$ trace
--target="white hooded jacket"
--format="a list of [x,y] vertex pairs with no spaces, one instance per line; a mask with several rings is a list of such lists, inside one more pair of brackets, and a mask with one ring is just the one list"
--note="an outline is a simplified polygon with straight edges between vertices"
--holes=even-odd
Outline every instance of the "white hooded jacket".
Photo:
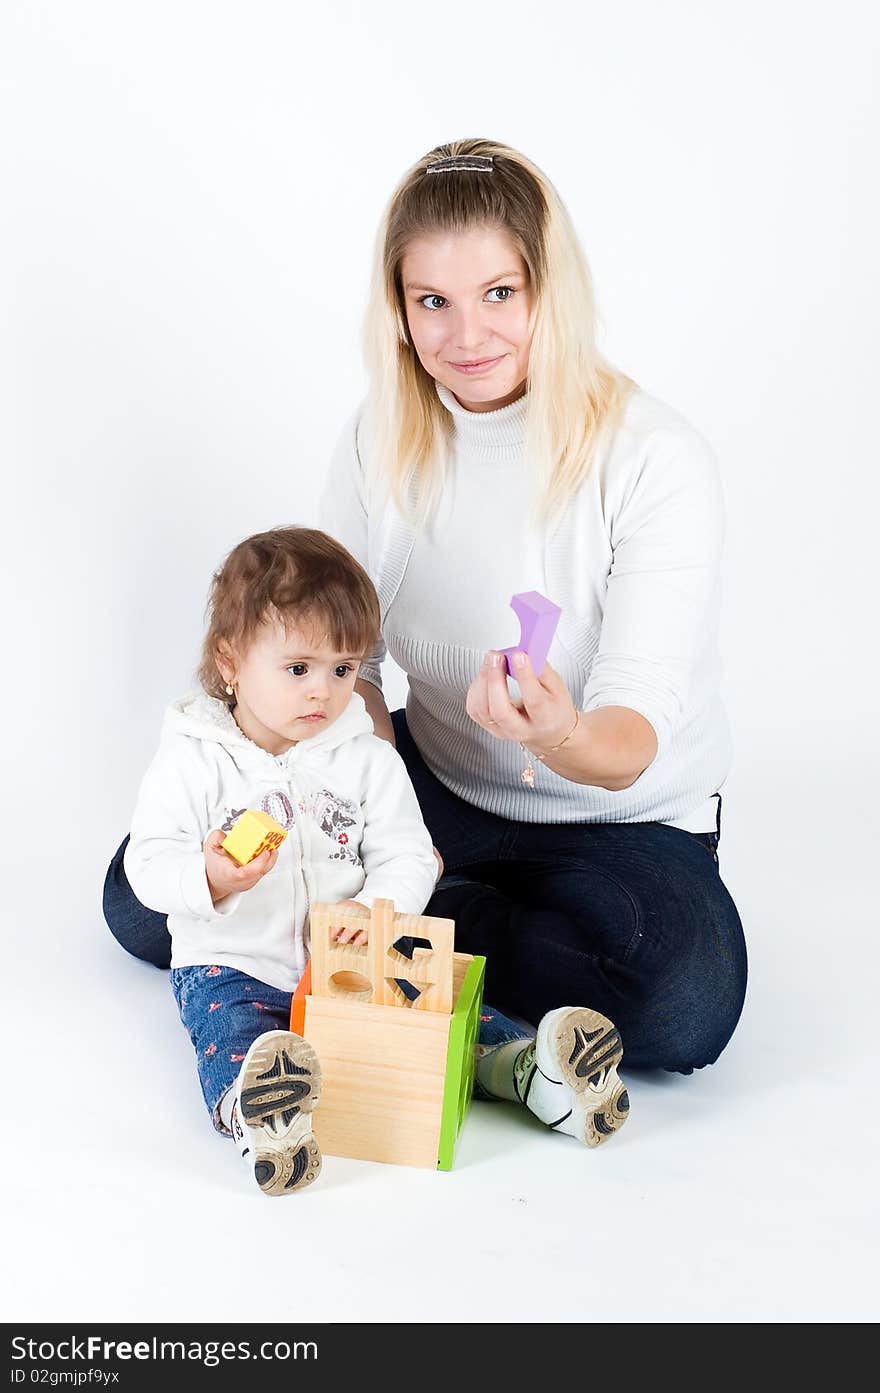
[[[432,847],[406,767],[394,747],[376,736],[361,696],[355,693],[336,722],[277,757],[262,749],[241,732],[225,704],[199,690],[171,705],[166,713],[159,749],[143,780],[134,814],[124,867],[133,890],[144,905],[167,914],[172,941],[172,967],[215,964],[230,966],[281,990],[294,991],[308,959],[308,919],[310,904],[355,898],[369,906],[378,898],[392,899],[398,912],[421,914],[433,891],[437,868]],[[274,868],[254,888],[212,904],[202,845],[211,829],[229,830],[245,809],[261,809],[289,830]]]

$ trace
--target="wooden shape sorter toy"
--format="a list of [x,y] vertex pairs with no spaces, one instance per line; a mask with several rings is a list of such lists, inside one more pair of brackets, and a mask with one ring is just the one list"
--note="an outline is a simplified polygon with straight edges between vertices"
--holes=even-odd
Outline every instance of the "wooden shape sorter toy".
[[281,845],[288,833],[269,815],[261,811],[249,809],[242,813],[222,843],[222,848],[241,865],[247,864],[266,850],[273,850]]
[[[393,901],[377,899],[371,911],[317,903],[310,914],[311,962],[293,998],[290,1028],[310,1041],[320,1058],[323,1081],[321,1099],[313,1118],[314,1133],[323,1151],[331,1155],[451,1170],[455,1145],[471,1099],[485,958],[453,952],[454,925],[452,920],[394,913]],[[331,931],[344,926],[368,928],[368,944],[338,944]]]

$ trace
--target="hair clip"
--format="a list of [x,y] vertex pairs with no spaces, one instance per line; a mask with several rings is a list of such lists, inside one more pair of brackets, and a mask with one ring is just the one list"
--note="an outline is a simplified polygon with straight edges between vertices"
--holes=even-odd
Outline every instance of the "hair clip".
[[430,173],[457,172],[461,171],[492,172],[494,168],[494,157],[490,156],[469,155],[469,156],[446,157],[433,162],[427,165],[425,172]]

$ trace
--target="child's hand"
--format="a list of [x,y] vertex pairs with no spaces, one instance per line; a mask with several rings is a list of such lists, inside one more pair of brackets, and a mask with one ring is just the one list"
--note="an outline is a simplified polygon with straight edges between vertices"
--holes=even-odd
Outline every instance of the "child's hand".
[[[368,927],[356,927],[354,924],[350,926],[345,926],[331,930],[331,938],[341,944],[350,943],[354,945],[366,944],[369,938]],[[349,908],[369,911],[367,906],[355,900],[350,899],[338,902],[336,908]]]
[[230,894],[248,890],[260,881],[274,866],[277,860],[278,850],[265,851],[245,866],[241,866],[221,847],[226,834],[220,830],[210,832],[204,843],[205,868],[213,904],[216,904]]

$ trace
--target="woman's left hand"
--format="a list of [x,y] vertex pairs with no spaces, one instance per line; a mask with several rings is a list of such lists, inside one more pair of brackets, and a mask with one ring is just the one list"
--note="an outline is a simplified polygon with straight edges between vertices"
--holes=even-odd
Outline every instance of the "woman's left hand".
[[548,664],[536,675],[527,654],[517,651],[512,656],[513,671],[522,695],[522,705],[513,704],[508,690],[506,664],[502,653],[491,649],[485,658],[479,674],[469,688],[465,707],[471,719],[497,738],[514,740],[539,754],[562,742],[575,724],[577,713],[568,691],[558,673]]

